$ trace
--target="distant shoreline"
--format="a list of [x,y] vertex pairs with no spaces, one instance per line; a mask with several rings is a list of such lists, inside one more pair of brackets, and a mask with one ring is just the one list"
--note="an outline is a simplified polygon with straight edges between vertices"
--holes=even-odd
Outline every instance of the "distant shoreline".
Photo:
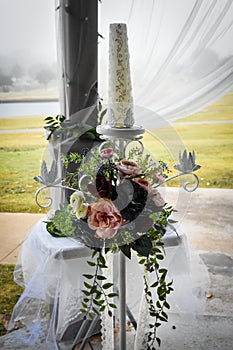
[[0,98],[0,103],[34,103],[39,102],[37,103],[50,102],[59,102],[59,99],[57,98],[21,98],[23,99],[19,98],[20,99],[14,98],[16,99],[7,99],[1,100]]

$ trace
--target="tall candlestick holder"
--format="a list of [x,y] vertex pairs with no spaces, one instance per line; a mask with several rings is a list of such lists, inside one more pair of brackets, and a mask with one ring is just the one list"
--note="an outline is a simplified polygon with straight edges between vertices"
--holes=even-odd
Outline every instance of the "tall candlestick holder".
[[[133,242],[139,239],[141,244],[140,249],[149,249],[142,253],[148,258],[150,250],[157,239],[146,234],[148,227],[138,226],[138,218],[145,208],[148,200],[151,215],[160,212],[166,203],[155,203],[153,197],[157,195],[154,189],[179,176],[190,174],[194,176],[194,183],[186,182],[182,185],[186,191],[193,192],[198,186],[198,177],[193,172],[201,167],[195,163],[195,153],[185,151],[179,154],[179,162],[174,167],[179,173],[166,178],[161,181],[150,184],[145,174],[129,155],[135,148],[139,160],[143,158],[144,148],[142,139],[145,129],[141,126],[135,125],[134,120],[132,91],[130,76],[127,33],[125,24],[112,24],[110,28],[110,73],[109,104],[106,122],[97,127],[97,131],[103,141],[98,148],[89,151],[83,159],[85,170],[77,172],[78,182],[74,187],[64,185],[63,180],[56,178],[57,174],[52,164],[50,171],[43,161],[40,175],[34,179],[43,184],[35,194],[36,202],[41,207],[46,208],[52,205],[52,198],[46,197],[49,202],[45,205],[41,205],[38,198],[41,191],[48,188],[57,188],[73,191],[69,204],[54,216],[47,228],[51,234],[55,233],[65,235],[62,231],[68,228],[63,226],[63,215],[69,217],[72,223],[71,228],[72,233],[67,233],[72,236],[78,235],[77,239],[98,252],[102,250],[111,249],[111,244],[117,244],[118,258],[118,265],[117,274],[119,275],[117,293],[119,292],[119,325],[120,331],[119,350],[126,350],[126,314],[130,315],[126,302],[127,281],[125,253],[119,248],[126,243],[120,234],[119,240],[112,242],[111,238],[122,228],[130,237],[126,244],[131,249]],[[99,298],[101,294],[97,287],[105,294],[104,289],[98,282],[98,277],[93,286],[86,282],[87,289],[85,296],[92,295],[91,299],[96,301],[100,309],[107,311],[107,316],[112,313],[107,302],[107,308],[101,304],[107,300],[103,300],[98,303],[93,296],[95,292]],[[91,334],[92,328],[98,320],[99,314],[93,305],[88,306],[89,300],[83,302],[85,317],[91,315],[93,323],[83,340],[80,350],[84,349],[86,341]],[[95,212],[105,219],[108,212],[113,220],[113,227],[110,219],[110,226],[106,229],[102,229],[103,222],[96,226]],[[133,176],[121,176],[121,162],[128,167],[134,167]],[[143,220],[151,223],[149,215],[139,217],[140,225]],[[155,168],[150,164],[149,178],[154,175]],[[113,321],[105,321],[105,326],[113,328]],[[90,199],[94,197],[94,201],[90,205],[86,201],[85,196]],[[95,315],[85,311],[91,307],[94,311]],[[114,279],[114,266],[109,274]],[[91,231],[91,241],[85,241]],[[112,283],[104,285],[106,289],[111,287]],[[86,317],[82,327],[89,321]],[[75,340],[79,339],[80,330]],[[135,349],[142,348],[136,344]],[[77,232],[74,226],[74,222],[77,226]],[[104,350],[110,350],[105,345]],[[139,250],[133,248],[141,255]],[[130,208],[127,201],[131,202]],[[88,279],[93,276],[87,275]],[[119,194],[120,199],[116,201]],[[94,235],[92,230],[96,230]]]
[[[110,24],[109,55],[109,103],[106,123],[97,127],[97,131],[105,141],[100,148],[104,148],[109,141],[113,149],[117,149],[122,158],[127,158],[127,151],[131,144],[136,145],[139,150],[143,155],[144,147],[141,140],[145,131],[143,126],[134,125],[133,100],[130,73],[129,56],[127,32],[126,25],[121,23]],[[120,331],[119,350],[126,350],[126,290],[127,286],[126,283],[127,279],[126,270],[126,256],[120,251],[118,264],[119,270],[119,325]],[[157,187],[166,182],[185,173],[191,173],[195,165],[195,154],[189,154],[188,158],[186,150],[180,157],[180,164],[176,166],[181,173],[172,176],[153,187]],[[189,183],[184,184],[185,190],[192,191],[196,189],[198,185],[198,177],[194,174],[196,183],[192,188],[188,187]]]
[[[143,153],[143,145],[141,141],[142,135],[145,131],[142,126],[137,126],[133,125],[129,128],[124,127],[122,128],[117,127],[112,127],[108,125],[101,125],[97,127],[97,132],[102,135],[102,138],[107,141],[102,143],[101,148],[104,148],[106,142],[110,141],[112,145],[113,149],[117,149],[124,159],[126,156],[127,148],[131,145],[129,144],[136,142]],[[119,252],[119,309],[119,323],[120,333],[119,350],[126,350],[126,287],[126,258],[122,252]]]

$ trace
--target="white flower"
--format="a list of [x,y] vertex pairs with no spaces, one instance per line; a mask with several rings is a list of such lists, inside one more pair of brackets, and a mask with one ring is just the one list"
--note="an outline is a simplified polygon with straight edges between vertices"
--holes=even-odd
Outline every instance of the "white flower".
[[87,203],[84,203],[85,198],[83,192],[77,190],[71,195],[70,200],[70,205],[73,211],[74,211],[77,218],[78,219],[85,218],[87,213],[88,205]]

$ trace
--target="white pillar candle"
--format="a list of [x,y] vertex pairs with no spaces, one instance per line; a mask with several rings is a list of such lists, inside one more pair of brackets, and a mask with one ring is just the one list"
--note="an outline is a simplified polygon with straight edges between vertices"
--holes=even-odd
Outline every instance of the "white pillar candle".
[[109,104],[107,124],[111,127],[120,128],[129,128],[134,125],[133,108],[133,104],[132,89],[130,73],[129,54],[128,45],[127,28],[125,23],[114,23],[110,25],[109,48],[109,92],[108,90],[109,98]]

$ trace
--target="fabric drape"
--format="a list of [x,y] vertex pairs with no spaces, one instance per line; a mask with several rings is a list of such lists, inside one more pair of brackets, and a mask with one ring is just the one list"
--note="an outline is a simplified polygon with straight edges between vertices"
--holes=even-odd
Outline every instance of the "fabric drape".
[[[127,23],[129,42],[131,71],[133,84],[133,90],[135,105],[151,110],[161,117],[170,121],[192,114],[202,109],[233,89],[233,82],[233,0],[190,0],[186,1],[178,0],[149,0],[145,2],[140,0],[122,0],[116,1],[110,0],[101,2],[99,9],[99,31],[103,38],[99,40],[99,92],[101,97],[107,101],[108,95],[107,77],[108,73],[108,28],[110,23],[117,22]],[[146,127],[153,129],[157,127],[158,118],[155,117],[149,126],[146,118],[140,118],[146,123]]]

